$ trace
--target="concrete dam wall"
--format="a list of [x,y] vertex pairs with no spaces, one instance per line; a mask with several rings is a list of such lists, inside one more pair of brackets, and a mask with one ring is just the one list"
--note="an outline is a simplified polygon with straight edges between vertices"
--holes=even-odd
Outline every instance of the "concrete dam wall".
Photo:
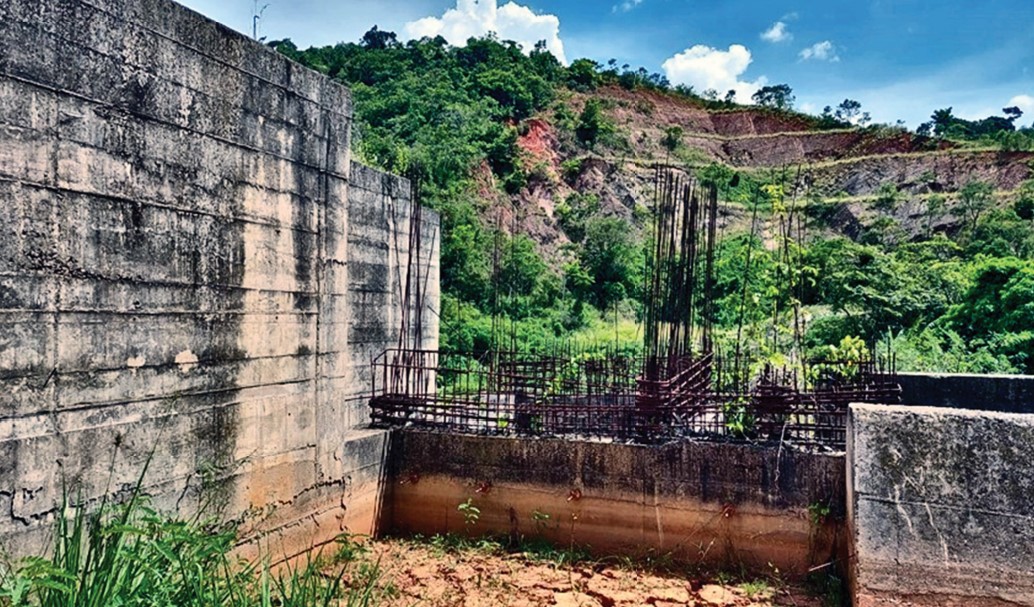
[[[355,164],[350,157],[351,102],[348,89],[168,0],[5,0],[0,3],[0,546],[15,554],[38,551],[67,488],[88,502],[131,489],[147,465],[144,485],[159,507],[192,511],[202,498],[214,502],[252,538],[263,538],[290,555],[345,531],[371,532],[383,462],[384,435],[356,430],[366,422],[371,358],[400,343],[435,348],[438,335],[438,219],[432,212],[414,213],[408,181]],[[418,310],[404,294],[419,287],[427,292]],[[403,326],[420,327],[420,334],[400,335]]]

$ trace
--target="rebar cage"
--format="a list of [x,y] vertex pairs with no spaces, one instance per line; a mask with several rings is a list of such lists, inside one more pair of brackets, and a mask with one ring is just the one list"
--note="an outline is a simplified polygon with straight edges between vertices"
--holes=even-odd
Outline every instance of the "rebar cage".
[[847,405],[853,402],[899,403],[901,393],[892,361],[816,361],[794,368],[779,368],[769,365],[752,370],[740,360],[727,361],[714,354],[665,358],[636,356],[612,352],[556,352],[546,356],[512,352],[488,352],[477,355],[420,350],[388,350],[373,360],[372,424],[382,427],[409,426],[455,432],[497,435],[581,437],[650,444],[688,437],[782,443],[802,448],[838,451],[844,449]]

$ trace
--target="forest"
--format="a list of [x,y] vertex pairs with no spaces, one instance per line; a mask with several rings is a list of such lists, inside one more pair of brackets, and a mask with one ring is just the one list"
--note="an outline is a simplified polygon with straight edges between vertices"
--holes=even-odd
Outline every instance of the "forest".
[[[956,118],[949,107],[932,111],[930,121],[912,132],[901,125],[874,125],[857,101],[846,99],[815,117],[795,111],[792,88],[781,84],[758,90],[752,106],[737,106],[732,95],[677,86],[646,70],[580,59],[564,67],[541,45],[527,52],[514,43],[485,36],[455,48],[440,38],[400,42],[394,33],[372,28],[359,42],[302,50],[286,39],[269,43],[278,51],[351,87],[355,101],[355,152],[364,163],[419,179],[421,200],[441,215],[442,349],[479,352],[494,347],[548,348],[560,340],[636,347],[651,230],[649,184],[642,183],[618,206],[584,184],[589,170],[602,164],[607,175],[621,175],[663,161],[720,188],[724,219],[715,269],[717,343],[728,348],[738,339],[764,360],[843,355],[892,346],[902,370],[966,372],[1034,372],[1034,180],[1030,180],[1034,134],[1017,107],[978,122]],[[850,179],[877,184],[862,193],[809,183],[807,163],[734,164],[703,150],[691,129],[652,109],[662,102],[695,115],[732,116],[745,112],[793,125],[801,139],[824,133],[872,142],[908,142],[899,162],[920,163],[933,157],[982,158],[977,164],[952,160],[952,173],[926,171],[907,180],[885,177],[852,163]],[[995,161],[1007,157],[1027,173],[1013,188],[993,179]],[[535,155],[523,144],[537,129],[549,132],[549,150]],[[539,214],[538,230],[524,229],[521,215]],[[545,196],[549,210],[527,208]],[[826,160],[825,171],[835,171],[841,159]]]

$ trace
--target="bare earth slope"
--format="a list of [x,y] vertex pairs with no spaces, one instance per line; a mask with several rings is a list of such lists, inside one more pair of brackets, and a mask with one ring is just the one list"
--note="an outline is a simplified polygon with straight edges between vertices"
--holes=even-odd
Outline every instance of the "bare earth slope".
[[[532,236],[546,251],[557,252],[568,240],[557,221],[556,207],[575,193],[597,196],[602,214],[630,219],[652,200],[652,164],[662,162],[694,169],[715,162],[739,171],[761,175],[786,169],[795,173],[799,167],[812,196],[856,199],[846,208],[856,219],[871,216],[865,200],[887,183],[895,184],[904,197],[900,220],[922,207],[922,196],[935,192],[951,196],[972,179],[990,182],[1003,200],[1033,173],[1034,154],[1026,152],[1003,152],[961,148],[952,143],[921,137],[896,128],[818,130],[812,118],[755,107],[713,111],[685,99],[653,91],[631,91],[609,86],[589,94],[574,93],[564,102],[576,116],[590,96],[602,99],[606,117],[617,127],[613,142],[590,152],[579,146],[571,132],[559,126],[551,112],[524,123],[520,142],[530,175],[528,187],[503,204],[507,224],[515,211],[520,230]],[[660,145],[665,129],[676,126],[683,130],[682,148],[673,155]],[[949,226],[954,219],[948,211],[932,223]],[[728,210],[727,222],[742,220],[734,207]]]

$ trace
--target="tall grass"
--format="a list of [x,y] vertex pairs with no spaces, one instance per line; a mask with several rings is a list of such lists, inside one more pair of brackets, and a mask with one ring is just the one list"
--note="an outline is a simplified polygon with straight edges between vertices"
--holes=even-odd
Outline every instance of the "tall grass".
[[50,556],[27,558],[13,565],[0,565],[0,607],[327,607],[331,606],[366,607],[377,603],[380,567],[363,560],[361,550],[339,550],[345,556],[330,564],[319,557],[308,558],[303,565],[286,565],[273,571],[266,560],[253,564],[232,556],[237,537],[232,527],[198,516],[184,521],[158,513],[141,492],[139,483],[128,500],[118,505],[104,504],[93,512],[72,505],[66,494],[54,527],[54,543]]

